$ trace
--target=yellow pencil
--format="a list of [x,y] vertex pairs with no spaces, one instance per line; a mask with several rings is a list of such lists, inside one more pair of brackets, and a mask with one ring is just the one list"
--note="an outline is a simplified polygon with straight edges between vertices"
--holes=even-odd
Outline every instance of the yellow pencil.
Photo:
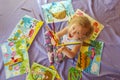
[[59,44],[56,46],[64,46],[71,45],[82,44],[79,42],[72,42],[68,43]]
[[94,46],[89,43],[83,42],[84,43],[78,42],[71,42],[69,43],[58,44],[57,46],[62,46],[73,45],[82,44],[84,46]]

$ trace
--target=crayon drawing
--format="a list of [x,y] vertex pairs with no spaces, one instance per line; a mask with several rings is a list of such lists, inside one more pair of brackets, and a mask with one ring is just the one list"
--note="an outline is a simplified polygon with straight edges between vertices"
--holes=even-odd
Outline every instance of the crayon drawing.
[[27,45],[27,50],[28,50],[30,46],[32,43],[32,42],[37,34],[40,28],[42,27],[43,23],[42,21],[39,21],[33,18],[26,15],[19,21],[19,22],[16,26],[11,34],[8,39],[8,41],[15,41],[21,39],[26,39]]
[[26,49],[26,41],[24,40],[19,40],[15,42],[12,41],[6,42],[1,45],[1,48],[3,55],[4,66],[5,66],[6,79],[16,76],[26,73],[29,71],[29,60],[28,53]]
[[56,71],[53,70],[42,65],[35,63],[34,62],[31,68],[30,72],[27,77],[26,80],[54,80],[56,75]]
[[79,55],[77,63],[76,68],[80,69],[86,72],[94,74],[99,75],[100,67],[101,58],[102,54],[103,45],[104,43],[100,41],[91,41],[90,44],[92,45],[88,46],[83,46],[81,47],[81,51]]
[[69,18],[70,20],[70,18],[74,13],[74,11],[72,6],[71,1],[62,1],[58,2],[54,2],[42,5],[42,8],[45,19],[47,23],[58,22],[63,21],[67,21]]

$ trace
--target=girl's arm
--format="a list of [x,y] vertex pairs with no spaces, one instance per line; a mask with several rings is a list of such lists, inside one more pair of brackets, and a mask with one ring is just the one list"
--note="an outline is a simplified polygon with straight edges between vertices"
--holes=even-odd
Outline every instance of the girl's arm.
[[68,30],[68,27],[65,27],[65,28],[56,33],[56,36],[59,38],[66,34],[67,34]]
[[65,46],[64,47],[62,50],[62,53],[66,55],[66,56],[70,58],[74,58],[79,50],[80,50],[81,44],[77,44],[79,45],[75,45],[72,49],[73,50],[71,50]]
[[[66,27],[64,28],[58,32],[57,31],[55,35],[57,39],[59,42],[59,40],[63,35],[67,34],[68,30],[68,27]],[[52,45],[56,45],[56,43],[54,39],[52,37],[51,40]]]

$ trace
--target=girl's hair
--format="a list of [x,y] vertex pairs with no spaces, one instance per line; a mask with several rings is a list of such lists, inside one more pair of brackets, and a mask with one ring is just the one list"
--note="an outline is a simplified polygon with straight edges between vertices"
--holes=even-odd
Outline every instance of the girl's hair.
[[90,37],[93,32],[94,29],[93,26],[92,26],[90,21],[87,17],[82,15],[83,16],[76,16],[72,18],[68,24],[68,26],[73,26],[71,25],[75,24],[79,25],[84,28],[89,28],[89,30],[86,35],[88,37]]

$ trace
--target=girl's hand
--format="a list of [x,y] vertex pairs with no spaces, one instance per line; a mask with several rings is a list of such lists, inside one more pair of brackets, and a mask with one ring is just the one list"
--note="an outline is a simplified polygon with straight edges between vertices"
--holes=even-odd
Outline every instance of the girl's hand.
[[55,38],[51,38],[51,42],[53,46],[56,46],[57,45],[59,41],[59,37],[56,35],[55,34]]
[[52,38],[51,39],[51,44],[54,46],[57,44],[55,40]]
[[65,48],[65,46],[63,46],[59,48],[58,49],[56,52],[59,54],[60,53],[62,53],[62,52]]

